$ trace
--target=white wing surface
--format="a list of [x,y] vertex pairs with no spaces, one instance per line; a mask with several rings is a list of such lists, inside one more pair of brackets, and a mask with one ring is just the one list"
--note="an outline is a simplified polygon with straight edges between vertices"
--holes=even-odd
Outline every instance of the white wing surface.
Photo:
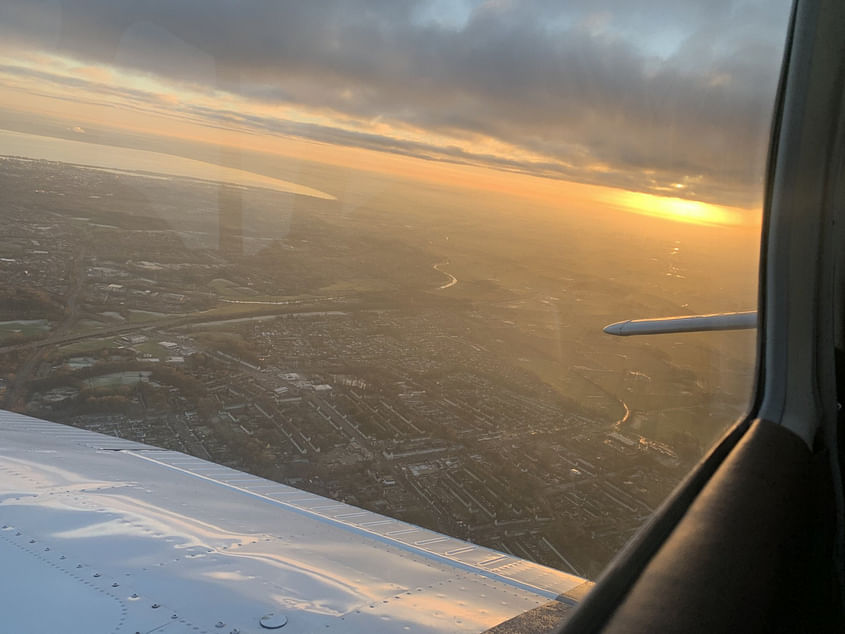
[[195,632],[249,634],[276,628],[281,632],[479,632],[551,601],[564,610],[590,586],[583,579],[393,519],[175,452],[6,412],[0,413],[0,556],[5,571],[0,576],[0,629],[5,632],[164,633]]

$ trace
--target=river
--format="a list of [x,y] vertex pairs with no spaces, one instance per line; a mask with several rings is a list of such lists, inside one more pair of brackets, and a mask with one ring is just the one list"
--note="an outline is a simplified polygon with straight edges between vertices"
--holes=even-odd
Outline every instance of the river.
[[443,270],[438,267],[444,266],[450,263],[446,261],[439,263],[433,265],[433,268],[442,274],[448,277],[449,281],[438,287],[439,291],[445,289],[455,285],[458,283],[458,279],[453,275]]

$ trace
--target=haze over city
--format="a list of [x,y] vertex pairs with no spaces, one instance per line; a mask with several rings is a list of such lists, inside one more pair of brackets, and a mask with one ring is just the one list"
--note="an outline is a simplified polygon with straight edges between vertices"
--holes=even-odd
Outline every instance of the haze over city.
[[604,335],[602,326],[623,319],[754,309],[765,153],[788,12],[765,2],[608,2],[352,0],[300,3],[119,2],[80,0],[65,11],[59,3],[8,1],[0,9],[0,243],[0,405],[5,408],[190,453],[582,575],[595,576],[747,403],[754,361],[753,333],[703,333],[622,340]]

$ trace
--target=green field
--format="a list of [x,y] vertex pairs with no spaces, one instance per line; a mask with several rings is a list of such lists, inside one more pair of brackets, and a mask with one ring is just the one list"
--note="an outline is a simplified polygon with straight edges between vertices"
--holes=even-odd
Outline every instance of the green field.
[[84,380],[85,385],[89,387],[104,388],[110,388],[125,385],[133,385],[139,382],[144,382],[149,381],[150,371],[127,371],[107,374],[89,378]]
[[47,319],[39,319],[37,320],[17,320],[0,322],[0,340],[16,336],[23,336],[28,337],[48,332],[50,329],[50,325]]
[[179,314],[171,314],[145,310],[129,309],[128,312],[128,319],[130,323],[137,323],[144,322],[167,317],[179,317]]
[[58,348],[55,354],[56,358],[65,358],[95,352],[104,349],[117,347],[124,344],[118,342],[114,337],[105,337],[107,338],[88,339],[65,345]]

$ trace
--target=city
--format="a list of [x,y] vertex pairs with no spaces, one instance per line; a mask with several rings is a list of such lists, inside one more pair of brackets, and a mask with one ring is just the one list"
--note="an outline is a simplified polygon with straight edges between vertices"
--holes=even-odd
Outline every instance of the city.
[[[617,298],[621,280],[583,281],[540,249],[509,269],[506,249],[486,248],[482,225],[452,226],[442,238],[418,239],[424,213],[411,209],[398,220],[374,207],[353,217],[339,213],[335,201],[187,179],[174,179],[7,157],[0,160],[1,212],[7,229],[0,241],[0,388],[3,408],[184,452],[587,577],[594,576],[644,522],[744,404],[751,370],[746,360],[719,357],[718,378],[739,378],[717,404],[711,397],[720,388],[704,360],[715,356],[709,340],[641,344],[636,368],[600,328],[612,315],[596,308],[591,293]],[[716,345],[750,345],[747,336],[733,334]],[[633,311],[638,307],[622,296],[616,309]],[[524,281],[543,265],[547,279]],[[671,297],[663,300],[667,311],[681,310]],[[643,271],[629,270],[630,279],[650,279]],[[567,300],[582,313],[560,308]],[[695,298],[689,287],[675,293]],[[495,251],[500,262],[484,259]]]

